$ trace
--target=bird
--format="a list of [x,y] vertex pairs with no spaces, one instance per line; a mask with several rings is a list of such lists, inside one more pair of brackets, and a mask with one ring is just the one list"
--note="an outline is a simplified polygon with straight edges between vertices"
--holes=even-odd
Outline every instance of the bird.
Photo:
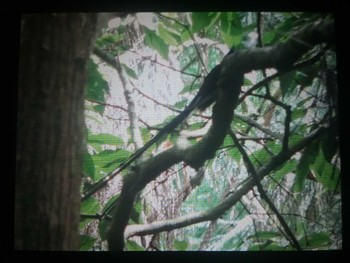
[[[217,82],[220,78],[220,77],[222,66],[219,64],[212,69],[204,79],[202,86],[200,88],[198,93],[184,111],[197,109],[201,112],[202,112],[213,103],[216,101],[217,93]],[[224,58],[231,54],[233,54],[235,50],[233,46],[227,54],[226,54]]]
[[[203,83],[200,88],[199,91],[188,106],[177,116],[164,127],[142,147],[138,149],[135,153],[131,155],[128,159],[120,168],[126,166],[130,164],[138,158],[150,147],[158,140],[164,135],[169,133],[175,129],[179,125],[190,115],[193,110],[198,109],[199,111],[203,111],[213,103],[215,102],[217,97],[218,91],[218,87],[217,83],[220,77],[222,66],[219,64],[212,69],[204,79]],[[223,59],[229,55],[233,54],[236,48],[232,47]]]
[[[119,173],[125,169],[135,161],[147,150],[156,142],[163,136],[169,133],[175,129],[179,125],[191,114],[191,112],[197,109],[202,112],[213,103],[216,101],[218,94],[218,82],[220,78],[222,67],[219,63],[212,69],[204,79],[203,83],[200,88],[197,94],[186,108],[178,115],[166,125],[154,136],[125,160],[112,174],[107,176],[100,181],[95,184],[91,189],[86,190],[83,194],[83,200],[85,199],[93,193],[95,189],[99,189],[103,185],[109,180]],[[236,49],[231,48],[224,58],[234,53]]]

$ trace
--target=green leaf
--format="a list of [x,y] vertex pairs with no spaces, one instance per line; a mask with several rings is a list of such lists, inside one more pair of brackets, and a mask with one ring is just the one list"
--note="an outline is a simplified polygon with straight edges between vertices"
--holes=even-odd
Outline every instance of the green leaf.
[[141,128],[141,136],[144,142],[146,142],[150,140],[151,138],[152,137],[150,132],[148,128]]
[[146,45],[156,50],[164,59],[168,60],[168,55],[169,51],[168,48],[168,44],[165,43],[164,40],[159,37],[156,33],[156,32],[151,30],[146,27],[143,27],[143,28],[145,35],[144,41]]
[[118,195],[113,196],[107,201],[102,210],[102,212],[103,214],[107,212],[108,209],[108,214],[111,214],[112,209],[113,210],[112,206],[113,207],[115,206],[118,199],[120,195],[121,194],[116,194]]
[[229,26],[229,30],[226,32],[222,31],[221,33],[224,41],[226,45],[231,47],[233,46],[237,46],[242,42],[244,34],[243,33],[242,29],[236,28],[231,27],[233,26]]
[[132,221],[132,223],[138,224],[142,224],[141,211],[142,213],[142,204],[140,201],[136,203],[133,208],[131,214],[130,218]]
[[[105,103],[105,95],[110,92],[109,91],[109,87],[108,82],[104,79],[102,75],[98,70],[98,66],[94,63],[92,59],[89,59],[88,66],[88,81],[87,90],[85,95],[85,99],[90,100],[98,101],[102,103]],[[100,113],[102,112],[97,112]]]
[[110,221],[104,219],[99,222],[98,227],[99,233],[101,240],[106,240],[107,229],[110,223]]
[[272,231],[259,231],[255,233],[257,234],[252,235],[247,237],[247,239],[254,239],[256,241],[260,240],[265,239],[280,238],[281,236],[282,235],[278,232]]
[[321,183],[324,187],[333,191],[337,191],[339,192],[341,187],[340,180],[340,172],[339,168],[334,165],[330,164],[325,158],[321,149],[320,149],[319,153],[315,161],[311,166],[312,171],[314,171],[317,181]]
[[307,111],[307,109],[296,109],[292,111],[291,117],[291,121],[293,121],[297,119],[302,118],[304,117]]
[[183,109],[185,108],[187,104],[187,100],[185,99],[183,100],[182,100],[174,104],[174,107],[178,109]]
[[287,174],[295,170],[297,165],[296,159],[295,161],[294,159],[285,163],[282,168],[281,168],[275,172],[273,176],[275,180],[279,181]]
[[179,251],[185,251],[188,247],[188,242],[184,240],[180,241],[182,240],[178,240],[176,238],[173,243],[175,249]]
[[145,251],[145,248],[144,248],[136,243],[136,242],[131,240],[127,240],[126,243],[126,247],[128,251]]
[[268,153],[266,149],[262,148],[262,149],[257,150],[248,156],[254,165],[258,167],[262,165],[267,163],[271,158],[270,154]]
[[295,85],[296,84],[294,80],[296,74],[295,71],[293,71],[282,75],[282,76],[279,77],[280,81],[280,85],[282,93],[283,98]]
[[244,81],[243,85],[246,86],[252,86],[253,84],[251,80],[245,77],[244,76]]
[[203,29],[211,23],[213,17],[208,14],[210,13],[204,12],[194,12],[196,13],[192,13],[192,24],[191,31],[194,33],[198,32]]
[[93,197],[91,197],[82,202],[80,212],[83,214],[91,215],[95,215],[99,211],[100,207],[100,205],[98,201]]
[[93,110],[101,115],[103,115],[105,109],[105,105],[95,105],[91,108],[93,108]]
[[114,34],[108,33],[101,36],[101,37],[96,40],[96,46],[100,48],[105,48],[112,45],[116,45],[119,42],[124,39],[124,35],[118,34]]
[[296,80],[298,84],[303,86],[305,87],[310,86],[313,82],[314,78],[316,77],[319,72],[318,68],[312,65],[308,65],[310,66],[306,66],[301,69],[297,71],[296,76]]
[[83,230],[87,225],[93,221],[95,220],[93,219],[88,218],[81,220],[79,223],[79,230]]
[[88,251],[92,249],[96,241],[96,238],[94,238],[88,235],[80,235],[80,251]]
[[117,154],[117,157],[112,160],[113,161],[108,162],[101,166],[102,170],[108,173],[112,171],[117,168],[120,164],[126,161],[130,155],[130,152],[126,150],[122,149],[118,149],[116,150]]
[[111,172],[116,168],[117,168],[119,163],[122,163],[125,159],[129,157],[130,153],[129,151],[122,149],[119,149],[115,150],[105,150],[101,152],[98,154],[92,156],[95,166],[95,180],[99,180],[100,179],[110,172]]
[[93,180],[95,176],[95,167],[93,159],[91,155],[89,154],[84,154],[83,157],[83,173],[92,178]]
[[314,233],[307,237],[304,237],[299,240],[299,242],[302,247],[311,248],[322,248],[326,246],[328,246],[331,241],[329,234],[328,234],[324,232],[320,232],[322,233]]
[[298,164],[296,168],[296,177],[294,185],[294,190],[295,192],[299,192],[303,190],[305,180],[307,177],[310,171],[310,165],[314,162],[319,150],[319,142],[313,142],[307,146],[304,150]]
[[129,77],[133,78],[134,79],[138,79],[138,77],[134,70],[129,67],[123,63],[122,64],[122,65],[125,70],[125,71]]
[[236,13],[222,13],[221,18],[221,32],[220,30],[223,39],[226,45],[230,47],[234,46],[238,46],[242,43],[244,35],[244,30],[241,25],[239,17]]
[[201,85],[197,83],[196,83],[192,85],[187,85],[179,92],[179,96],[180,95],[193,92],[197,90],[199,90],[199,89]]
[[123,140],[119,137],[110,134],[106,134],[100,133],[102,134],[94,134],[88,135],[88,143],[94,143],[104,145],[112,145],[117,146],[122,145],[124,144]]
[[262,40],[264,44],[268,44],[272,43],[275,39],[276,35],[275,32],[271,31],[266,33],[263,36]]
[[172,32],[167,29],[161,24],[159,24],[158,29],[159,35],[164,41],[166,43],[169,45],[177,46],[182,43],[181,38],[179,35]]
[[200,121],[202,122],[196,122],[190,125],[191,126],[187,129],[191,131],[200,129],[204,126],[206,122]]
[[182,44],[183,43],[191,38],[191,35],[189,31],[185,28],[184,28],[181,33],[180,36]]

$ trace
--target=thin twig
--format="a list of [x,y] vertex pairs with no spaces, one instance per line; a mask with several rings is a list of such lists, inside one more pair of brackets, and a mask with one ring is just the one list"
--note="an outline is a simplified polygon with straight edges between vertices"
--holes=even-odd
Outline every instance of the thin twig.
[[263,98],[269,100],[275,104],[281,107],[286,111],[285,126],[282,145],[282,150],[285,151],[288,149],[288,145],[290,133],[291,112],[291,106],[283,103],[275,98],[268,94],[264,95],[255,94],[251,94],[257,97]]
[[158,60],[152,59],[150,58],[142,55],[135,51],[131,50],[125,50],[127,51],[135,54],[141,57],[142,59],[147,60],[148,60],[159,65],[167,68],[176,72],[178,72],[185,75],[191,76],[196,78],[200,77],[199,75],[190,73],[183,70],[183,69],[181,70],[174,68],[170,66],[157,61]]
[[[205,63],[204,62],[200,54],[200,52],[197,46],[196,41],[193,36],[193,35],[188,26],[184,24],[173,18],[169,17],[166,16],[161,14],[162,13],[157,13],[161,18],[166,19],[173,21],[178,24],[184,27],[189,34],[194,44],[194,46],[196,50],[198,57],[200,60],[202,65],[205,66]],[[204,67],[206,72],[206,76],[208,73],[206,67]]]
[[236,136],[232,130],[230,130],[229,133],[232,139],[241,153],[244,160],[247,166],[247,169],[254,179],[257,186],[257,188],[261,196],[269,206],[272,211],[274,212],[284,229],[289,238],[292,245],[298,250],[302,250],[296,238],[292,232],[288,225],[273,203],[269,198],[266,193],[260,181],[260,178],[256,171],[254,166],[250,160],[249,157],[243,148],[240,144],[239,141]]

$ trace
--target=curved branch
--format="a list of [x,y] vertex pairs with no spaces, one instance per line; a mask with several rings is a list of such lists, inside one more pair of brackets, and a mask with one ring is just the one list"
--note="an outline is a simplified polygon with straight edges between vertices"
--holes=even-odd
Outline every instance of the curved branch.
[[[201,167],[206,160],[212,158],[224,139],[228,131],[233,115],[233,110],[236,106],[237,98],[240,92],[240,87],[243,81],[243,73],[256,69],[260,69],[270,67],[274,67],[278,69],[284,69],[290,67],[309,49],[313,46],[322,42],[330,43],[334,43],[334,29],[332,21],[323,21],[311,25],[298,32],[289,40],[284,43],[274,47],[258,48],[250,50],[240,50],[226,57],[221,64],[222,68],[219,81],[217,83],[219,88],[216,103],[213,108],[213,123],[207,134],[196,144],[189,147],[174,147],[148,160],[141,163],[132,169],[129,174],[124,177],[124,184],[115,211],[108,235],[108,244],[110,250],[123,250],[124,244],[124,231],[128,222],[132,209],[134,200],[137,193],[162,172],[177,162],[184,161],[191,166],[195,168]],[[240,188],[231,196],[218,206],[202,214],[203,218],[210,219],[226,210],[232,206],[232,202],[237,202],[241,196],[251,189],[255,184],[255,180],[248,180],[244,189]],[[260,177],[278,166],[282,162],[291,157],[293,151],[305,146],[306,140],[304,140],[304,144],[302,143],[284,150],[280,155],[273,157],[269,164],[259,169],[257,173]],[[185,217],[192,222],[199,220],[199,214],[196,214],[193,218]],[[309,135],[315,137],[315,131]]]
[[239,50],[230,55],[226,56],[221,65],[227,70],[228,74],[236,68],[236,61],[240,60],[240,70],[247,73],[253,70],[257,70],[267,68],[275,68],[279,70],[286,70],[291,68],[295,62],[296,62],[310,49],[316,45],[323,43],[326,43],[330,45],[334,44],[335,40],[335,36],[334,21],[330,19],[322,21],[318,21],[305,27],[293,35],[290,39],[283,43],[273,46],[259,48]]
[[[197,144],[187,147],[180,145],[175,146],[141,163],[137,166],[128,174],[124,178],[124,183],[110,228],[108,235],[109,250],[123,250],[124,244],[124,231],[131,213],[135,197],[147,184],[153,180],[164,171],[180,161],[184,161],[193,168],[198,169],[203,165],[206,160],[210,159],[214,156],[216,151],[222,143],[228,131],[233,116],[233,112],[243,80],[243,74],[237,69],[233,75],[223,77],[224,80],[219,85],[219,92],[217,102],[213,108],[213,122],[207,134]],[[227,88],[227,83],[233,84],[233,88]]]

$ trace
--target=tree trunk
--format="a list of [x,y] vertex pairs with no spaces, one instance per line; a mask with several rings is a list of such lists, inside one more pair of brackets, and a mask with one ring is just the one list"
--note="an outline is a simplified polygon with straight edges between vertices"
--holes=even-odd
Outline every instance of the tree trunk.
[[79,250],[79,223],[80,197],[79,193],[84,135],[84,92],[86,80],[86,66],[94,39],[97,21],[97,14],[37,14],[22,16],[19,77],[17,132],[16,180],[15,209],[15,250]]

